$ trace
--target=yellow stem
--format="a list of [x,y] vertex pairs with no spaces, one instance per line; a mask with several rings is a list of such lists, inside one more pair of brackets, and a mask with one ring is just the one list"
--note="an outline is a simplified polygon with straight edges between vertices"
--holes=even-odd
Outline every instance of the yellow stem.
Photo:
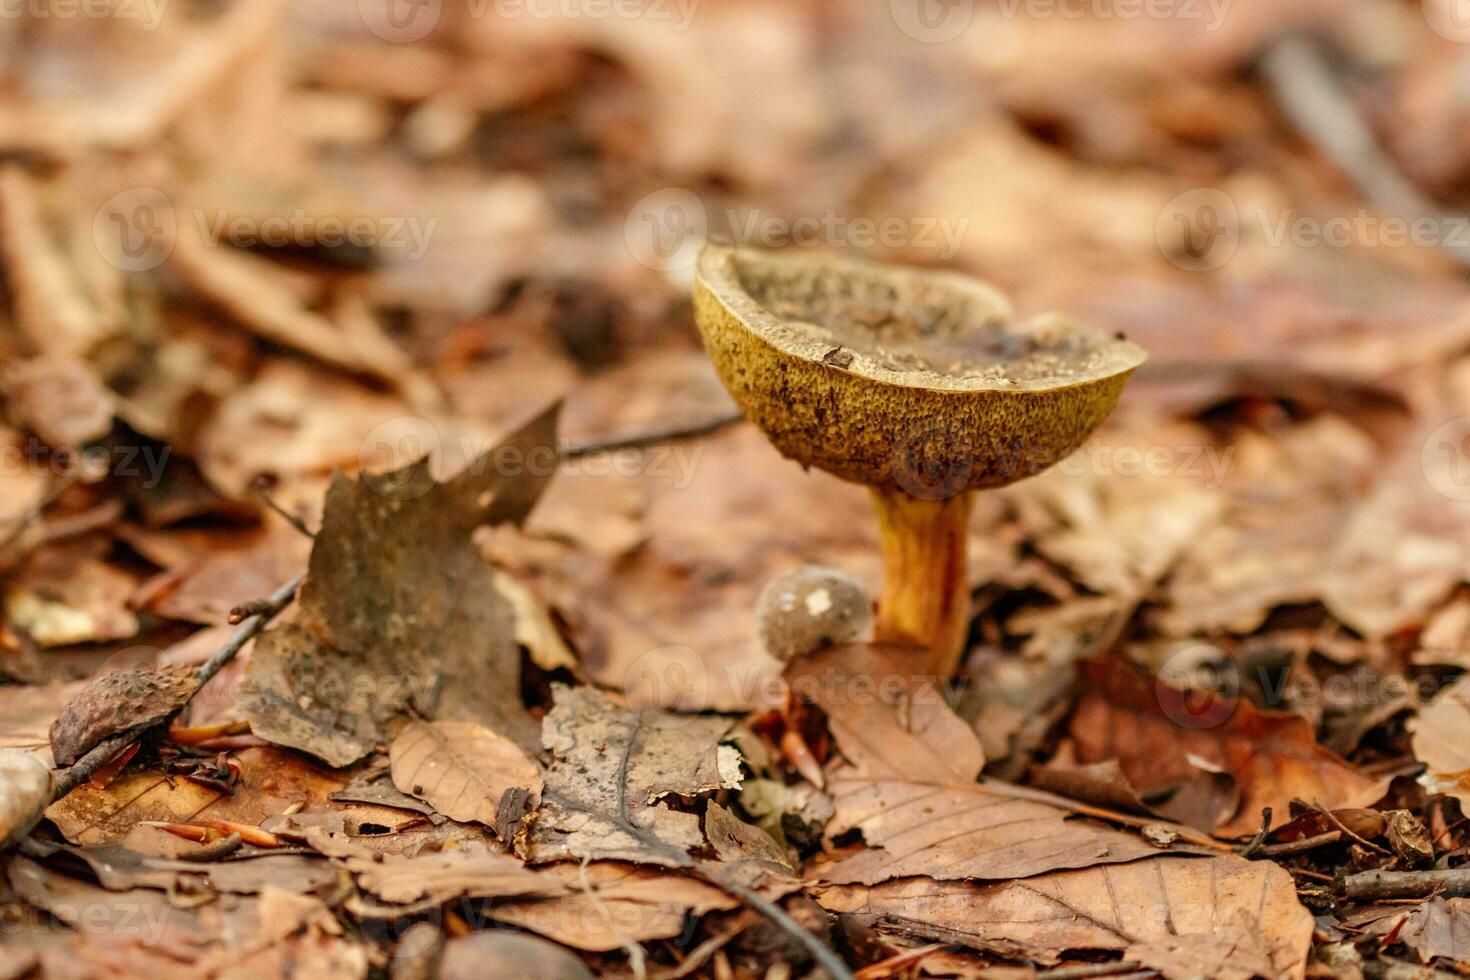
[[900,490],[879,488],[872,491],[880,523],[884,584],[878,610],[876,640],[927,648],[927,670],[940,677],[953,676],[963,654],[969,623],[970,588],[967,579],[966,546],[973,491],[964,491],[945,500],[918,499]]

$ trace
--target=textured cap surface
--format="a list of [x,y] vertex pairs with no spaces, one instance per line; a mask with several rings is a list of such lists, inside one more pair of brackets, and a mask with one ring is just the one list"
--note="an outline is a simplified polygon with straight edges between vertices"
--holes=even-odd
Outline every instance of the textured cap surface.
[[711,244],[701,256],[695,287],[695,316],[718,374],[737,402],[784,455],[867,486],[897,486],[919,497],[942,497],[968,489],[1003,485],[1043,470],[1075,449],[1111,411],[1128,377],[1146,356],[1139,346],[1052,314],[1017,323],[1003,294],[980,282],[957,274],[877,265],[825,256],[793,255]]

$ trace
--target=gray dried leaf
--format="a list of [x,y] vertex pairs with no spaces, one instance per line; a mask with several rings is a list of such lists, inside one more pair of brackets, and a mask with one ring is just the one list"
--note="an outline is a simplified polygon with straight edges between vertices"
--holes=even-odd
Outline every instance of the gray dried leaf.
[[555,460],[557,406],[523,426],[447,482],[435,482],[425,459],[388,473],[335,478],[329,490],[296,616],[258,638],[240,704],[257,735],[313,754],[338,767],[355,762],[387,738],[405,715],[483,723],[526,749],[537,749],[537,727],[519,699],[520,662],[514,605],[496,588],[497,574],[474,545],[471,532],[482,524],[519,523],[529,513],[556,468],[531,465],[548,454]]
[[543,721],[543,743],[553,758],[546,770],[542,804],[525,843],[526,858],[536,863],[567,859],[615,859],[682,867],[690,863],[688,851],[705,843],[698,815],[673,809],[662,799],[672,794],[689,798],[740,785],[740,752],[724,742],[734,722],[713,716],[682,716],[663,711],[627,709],[592,687],[554,688],[555,706]]

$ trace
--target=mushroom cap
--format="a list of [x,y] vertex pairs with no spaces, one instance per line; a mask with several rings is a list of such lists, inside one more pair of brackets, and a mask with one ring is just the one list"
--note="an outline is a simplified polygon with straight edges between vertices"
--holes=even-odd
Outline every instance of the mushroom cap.
[[699,259],[694,291],[695,314],[707,351],[723,383],[744,412],[784,455],[851,481],[938,500],[967,489],[1001,486],[1041,471],[1075,450],[1112,410],[1129,375],[1147,356],[1138,345],[1051,313],[1018,323],[1006,298],[996,289],[966,276],[821,256],[808,256],[709,243]]

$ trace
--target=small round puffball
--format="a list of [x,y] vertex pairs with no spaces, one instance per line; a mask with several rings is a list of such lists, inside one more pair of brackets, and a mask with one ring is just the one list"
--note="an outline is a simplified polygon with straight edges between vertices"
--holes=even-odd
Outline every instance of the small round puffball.
[[764,587],[757,604],[757,626],[759,636],[767,652],[777,659],[788,661],[816,650],[825,645],[845,643],[858,638],[870,628],[872,615],[869,601],[859,581],[844,572],[820,566],[804,566],[777,576]]

